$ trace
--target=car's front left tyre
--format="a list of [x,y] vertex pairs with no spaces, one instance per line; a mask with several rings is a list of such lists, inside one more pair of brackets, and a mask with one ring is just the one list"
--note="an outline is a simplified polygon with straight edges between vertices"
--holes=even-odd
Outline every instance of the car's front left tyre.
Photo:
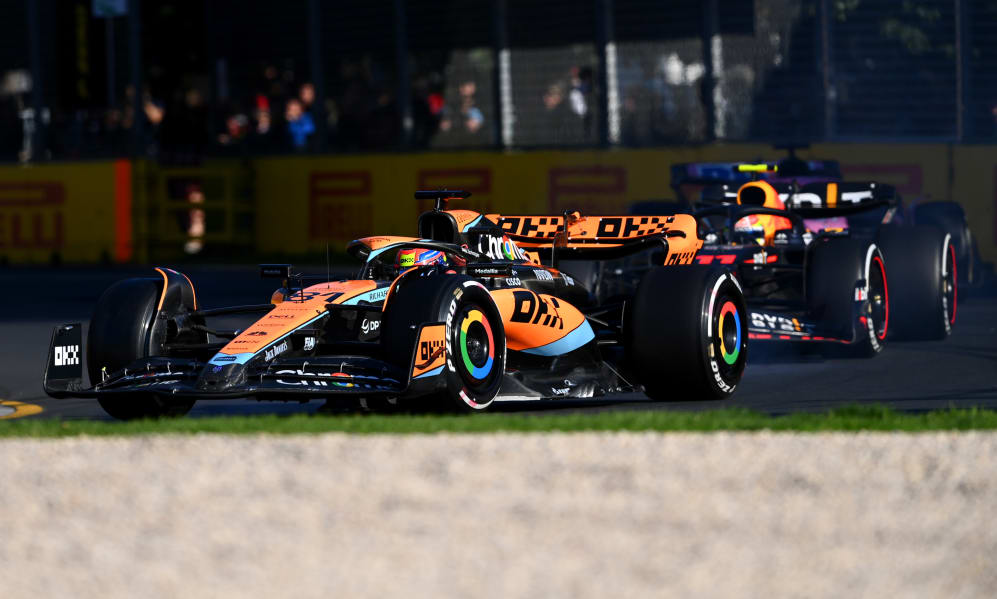
[[399,367],[408,369],[421,325],[428,323],[445,323],[445,359],[437,387],[428,399],[433,406],[447,411],[476,412],[490,408],[499,392],[505,371],[506,343],[504,328],[499,310],[485,287],[470,277],[459,275],[435,275],[426,277],[413,276],[399,282],[395,291],[386,302],[382,323],[381,344],[386,358]]
[[[155,321],[161,296],[161,283],[154,279],[134,278],[121,281],[108,288],[99,299],[89,324],[87,350],[87,362],[91,385],[101,383],[104,376],[126,367],[140,358],[163,354],[163,348],[156,343],[159,336],[154,334]],[[97,400],[106,413],[117,419],[126,420],[183,416],[196,403],[192,400],[174,400],[147,393],[105,394]]]

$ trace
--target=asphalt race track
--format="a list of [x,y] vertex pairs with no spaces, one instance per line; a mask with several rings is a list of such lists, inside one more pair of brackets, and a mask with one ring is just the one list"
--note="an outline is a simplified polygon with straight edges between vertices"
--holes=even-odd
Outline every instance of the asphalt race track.
[[[757,343],[751,345],[748,369],[733,402],[706,402],[684,401],[664,404],[648,402],[642,394],[627,394],[587,401],[511,402],[496,407],[505,411],[547,412],[564,410],[653,409],[698,410],[737,405],[772,414],[800,411],[820,411],[851,403],[882,403],[900,410],[919,411],[949,407],[997,407],[997,299],[993,292],[966,298],[961,293],[954,334],[944,342],[892,343],[874,360],[825,358],[820,355],[768,350]],[[151,268],[7,268],[0,270],[0,366],[0,419],[13,417],[106,419],[106,415],[93,400],[54,400],[45,396],[40,385],[52,326],[65,322],[86,322],[99,294],[114,281],[131,276],[149,276]],[[261,280],[255,267],[197,267],[184,269],[195,283],[200,303],[208,307],[267,302],[274,288],[274,280]],[[198,403],[190,416],[204,416],[268,413],[309,413],[319,409],[320,401],[307,404],[230,400]]]

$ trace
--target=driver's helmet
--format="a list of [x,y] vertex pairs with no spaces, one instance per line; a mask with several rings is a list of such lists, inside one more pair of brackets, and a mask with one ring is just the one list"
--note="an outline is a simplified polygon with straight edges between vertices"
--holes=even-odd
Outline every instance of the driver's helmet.
[[[760,245],[768,246],[773,244],[775,233],[780,230],[792,229],[792,221],[784,217],[768,214],[754,214],[740,218],[734,225],[735,232],[753,240]],[[780,210],[786,210],[785,204],[774,187],[766,181],[753,181],[743,185],[738,191],[737,204],[742,205],[751,205]]]
[[437,264],[446,265],[447,261],[445,253],[441,251],[437,250],[418,248],[407,248],[399,251],[396,256],[396,270],[399,275],[413,268],[417,267]]

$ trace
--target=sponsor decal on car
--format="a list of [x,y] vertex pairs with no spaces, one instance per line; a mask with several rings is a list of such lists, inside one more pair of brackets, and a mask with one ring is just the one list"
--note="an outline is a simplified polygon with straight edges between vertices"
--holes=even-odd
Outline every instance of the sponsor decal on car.
[[393,383],[398,383],[392,379],[375,379],[371,377],[360,377],[341,372],[330,373],[326,372],[307,372],[300,369],[277,370],[276,375],[293,375],[299,377],[309,377],[298,380],[276,379],[277,384],[289,386],[314,387],[329,387],[375,389],[390,389]]
[[413,378],[420,376],[442,367],[444,363],[445,343],[444,337],[445,327],[441,325],[431,325],[423,327],[420,333],[415,361],[412,373]]
[[535,276],[537,280],[548,281],[554,281],[553,275],[549,272],[544,270],[535,269],[533,271]]
[[248,336],[265,336],[269,334],[265,331],[253,331],[245,333]]
[[371,303],[383,301],[387,296],[389,287],[381,287],[383,288],[376,289],[363,293],[362,293],[343,302],[344,305],[354,305],[362,301],[371,302]]
[[374,314],[363,319],[360,325],[360,330],[359,341],[367,341],[375,339],[379,336],[379,331],[381,323],[381,319],[379,314]]
[[281,343],[274,346],[267,350],[266,351],[264,357],[265,361],[271,361],[279,355],[287,350],[289,346],[288,341],[284,339]]
[[707,265],[715,262],[726,265],[734,264],[737,258],[737,254],[702,254],[695,257],[695,260],[700,264]]
[[564,273],[561,273],[561,275],[564,280],[568,286],[573,286],[575,283],[572,277]]
[[517,291],[512,292],[515,305],[510,321],[515,322],[537,324],[560,329],[564,329],[564,321],[559,312],[560,304],[558,300],[552,296],[540,296],[529,290]]
[[479,252],[495,260],[525,260],[527,255],[506,236],[499,237],[492,235],[479,235],[477,247]]
[[509,286],[514,287],[521,287],[522,283],[521,279],[517,277],[510,277],[505,279],[505,283]]
[[306,351],[314,350],[316,340],[315,337],[308,336],[310,337],[305,337],[303,349]]
[[794,318],[788,318],[781,316],[757,312],[751,312],[751,326],[755,328],[788,332],[801,332],[802,328],[798,319]]
[[80,365],[79,349],[79,345],[67,345],[65,346],[55,346],[54,351],[54,365],[59,366]]

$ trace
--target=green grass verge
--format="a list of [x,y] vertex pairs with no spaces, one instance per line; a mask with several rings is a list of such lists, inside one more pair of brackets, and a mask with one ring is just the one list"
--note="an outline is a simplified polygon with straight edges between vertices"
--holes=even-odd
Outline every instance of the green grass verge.
[[209,418],[188,418],[151,421],[121,422],[69,421],[34,419],[0,421],[0,437],[60,437],[86,435],[101,436],[214,433],[227,434],[309,434],[336,432],[363,434],[380,433],[490,433],[494,432],[665,431],[709,432],[714,431],[892,431],[997,430],[997,411],[980,409],[952,409],[913,414],[901,413],[880,405],[844,408],[819,414],[799,413],[782,416],[770,416],[742,409],[695,412],[651,411],[623,411],[558,414],[484,414],[464,416],[450,415],[363,414],[343,415],[244,416]]

